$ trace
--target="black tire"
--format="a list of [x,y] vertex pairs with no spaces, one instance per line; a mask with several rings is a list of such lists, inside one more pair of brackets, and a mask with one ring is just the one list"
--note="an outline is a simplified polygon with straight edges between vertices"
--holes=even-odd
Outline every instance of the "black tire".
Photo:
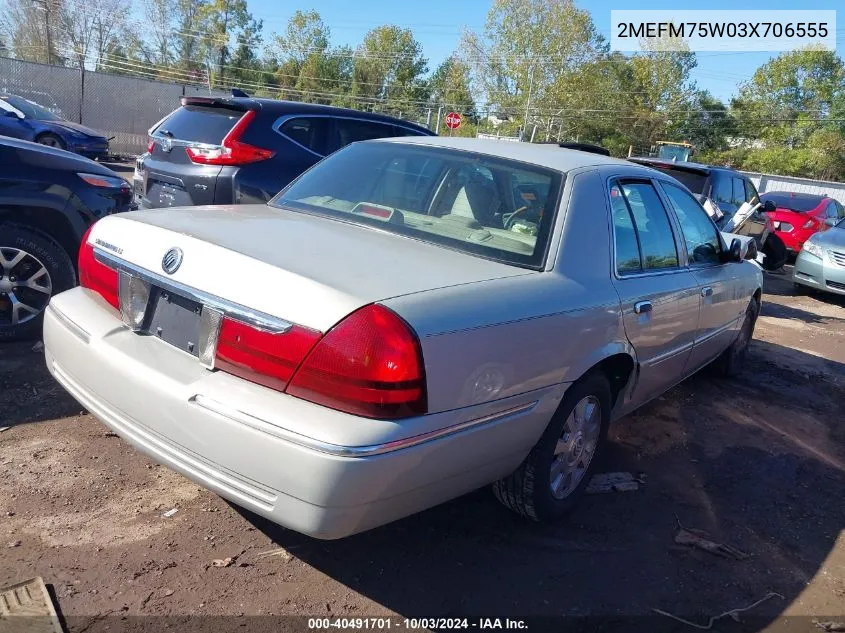
[[781,238],[771,232],[767,237],[762,249],[762,251],[765,256],[763,266],[765,270],[770,271],[779,270],[786,264],[788,256],[788,251],[784,243]]
[[[4,255],[0,264],[0,341],[6,341],[32,338],[41,335],[43,315],[43,309],[51,296],[72,287],[76,284],[76,272],[70,257],[51,237],[28,227],[5,223],[0,225],[0,255]],[[35,291],[24,288],[10,288],[12,278],[18,279],[18,275],[33,275],[39,263],[45,269],[49,278],[45,283],[42,276],[38,281],[39,286],[50,286],[50,292]],[[9,298],[9,291],[15,292],[17,298],[39,310],[35,315],[18,313],[18,323],[12,324],[12,304]],[[23,251],[26,255],[10,272],[3,267],[3,262],[11,261],[12,257]]]
[[[591,373],[581,379],[569,388],[560,406],[550,422],[543,435],[524,461],[512,474],[494,483],[493,488],[494,495],[504,506],[521,515],[535,521],[547,521],[560,518],[572,509],[588,484],[605,443],[612,405],[612,394],[608,380],[602,373]],[[600,405],[600,429],[593,454],[580,481],[570,493],[562,499],[554,496],[551,487],[551,469],[556,446],[563,433],[565,424],[579,402],[592,395]]]
[[61,137],[51,133],[45,133],[40,135],[36,138],[36,142],[40,144],[65,150],[67,149],[67,145]]
[[745,318],[736,339],[711,365],[712,370],[719,376],[723,378],[734,378],[742,372],[746,360],[748,347],[753,337],[753,333],[760,310],[760,305],[757,299],[753,297],[746,311]]

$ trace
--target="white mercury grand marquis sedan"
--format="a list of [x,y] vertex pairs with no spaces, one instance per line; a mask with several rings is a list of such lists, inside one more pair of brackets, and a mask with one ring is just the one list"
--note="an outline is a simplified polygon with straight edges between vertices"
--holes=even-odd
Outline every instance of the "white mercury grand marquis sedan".
[[673,178],[649,168],[595,154],[549,146],[451,138],[420,137],[357,142],[319,162],[265,205],[175,208],[126,213],[99,220],[84,239],[78,262],[81,286],[54,296],[44,317],[45,359],[52,374],[84,407],[140,450],[231,501],[284,526],[321,539],[341,538],[403,517],[489,484],[502,504],[535,521],[563,515],[584,490],[611,421],[643,404],[711,362],[728,376],[740,368],[761,307],[761,270],[743,258],[741,242],[722,235],[694,197]]

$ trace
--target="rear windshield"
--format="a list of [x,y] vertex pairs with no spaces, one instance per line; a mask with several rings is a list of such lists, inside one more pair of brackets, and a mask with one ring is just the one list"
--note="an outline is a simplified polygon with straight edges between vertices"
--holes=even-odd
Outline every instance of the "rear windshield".
[[760,195],[761,201],[771,201],[779,208],[800,212],[805,212],[810,211],[818,207],[824,199],[822,196],[796,196],[787,192],[771,192]]
[[234,110],[225,108],[188,105],[181,107],[172,113],[153,133],[157,136],[170,136],[175,139],[200,143],[219,145],[226,135],[243,115],[243,111]]
[[707,179],[707,175],[679,169],[668,168],[668,169],[661,168],[661,171],[664,171],[687,187],[693,194],[704,194],[705,183]]
[[366,142],[353,144],[333,154],[303,175],[271,201],[272,205],[331,217],[358,224],[374,226],[383,230],[518,266],[540,268],[545,258],[563,178],[561,173],[528,164],[463,151],[390,143]]

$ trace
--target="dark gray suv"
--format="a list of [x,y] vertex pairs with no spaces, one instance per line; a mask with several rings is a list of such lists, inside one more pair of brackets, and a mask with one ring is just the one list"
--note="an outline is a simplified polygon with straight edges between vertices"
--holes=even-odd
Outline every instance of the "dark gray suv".
[[148,151],[138,159],[134,184],[136,200],[141,208],[217,204],[230,204],[266,202],[298,175],[327,155],[352,142],[383,137],[433,135],[432,131],[416,124],[382,115],[321,105],[233,96],[229,97],[183,97],[179,108],[151,129]]
[[[748,177],[733,169],[690,162],[675,162],[658,158],[642,158],[636,157],[628,160],[668,173],[683,184],[703,202],[707,198],[724,216],[716,222],[722,227],[746,201],[755,205],[759,200],[757,189]],[[732,232],[754,238],[758,247],[766,256],[763,265],[768,270],[777,270],[786,263],[788,252],[783,242],[775,233],[773,224],[761,207]]]

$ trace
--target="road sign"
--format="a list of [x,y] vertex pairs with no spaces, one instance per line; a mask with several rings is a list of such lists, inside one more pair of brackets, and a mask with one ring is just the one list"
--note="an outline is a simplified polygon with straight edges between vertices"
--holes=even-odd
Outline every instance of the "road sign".
[[451,112],[447,114],[445,120],[446,126],[451,129],[457,129],[461,125],[462,119],[460,114],[455,112]]

